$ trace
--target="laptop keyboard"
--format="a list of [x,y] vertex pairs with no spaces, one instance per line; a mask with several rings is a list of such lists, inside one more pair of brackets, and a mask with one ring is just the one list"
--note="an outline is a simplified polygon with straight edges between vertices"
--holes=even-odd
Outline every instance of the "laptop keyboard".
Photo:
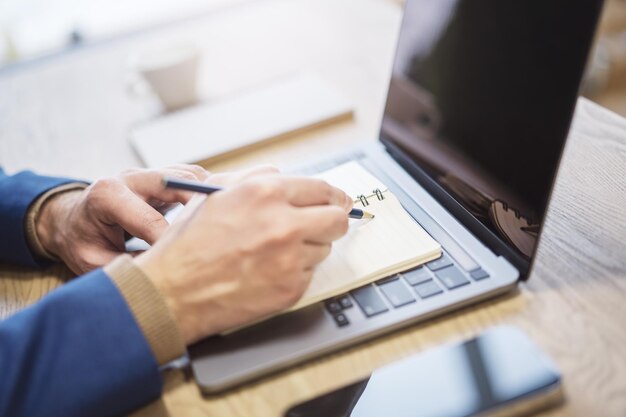
[[349,320],[345,312],[356,304],[365,316],[371,318],[415,303],[426,302],[430,299],[481,280],[489,278],[489,274],[481,268],[467,273],[457,266],[450,256],[444,252],[441,257],[417,268],[384,278],[372,284],[367,285],[335,298],[326,301],[326,309],[333,317],[338,327],[344,327],[350,325]]
[[[489,274],[481,268],[466,272],[457,266],[453,259],[444,251],[441,257],[429,262],[422,266],[380,280],[329,300],[325,301],[326,309],[332,316],[338,327],[347,327],[350,323],[345,311],[357,306],[368,319],[416,303],[424,302],[475,282],[489,278]],[[346,153],[306,168],[299,168],[294,173],[305,175],[312,175],[330,169],[343,163],[362,158],[364,154],[357,151],[353,153]]]

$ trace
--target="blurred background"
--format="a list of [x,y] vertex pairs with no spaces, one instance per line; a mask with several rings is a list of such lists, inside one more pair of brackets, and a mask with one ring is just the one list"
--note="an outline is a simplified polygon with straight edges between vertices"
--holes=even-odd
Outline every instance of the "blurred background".
[[[16,69],[23,65],[34,64],[41,60],[86,46],[105,42],[170,25],[180,24],[198,17],[262,0],[0,0],[0,75],[8,69]],[[605,10],[596,44],[582,92],[586,96],[622,115],[626,115],[626,0],[606,0]]]
[[583,90],[584,95],[622,115],[626,115],[626,0],[606,0],[606,3],[593,55],[588,70],[587,76]]
[[82,44],[106,41],[164,25],[171,24],[213,12],[225,7],[232,7],[246,0],[11,0],[0,0],[0,32],[2,36],[0,43],[0,64],[6,66],[60,53]]

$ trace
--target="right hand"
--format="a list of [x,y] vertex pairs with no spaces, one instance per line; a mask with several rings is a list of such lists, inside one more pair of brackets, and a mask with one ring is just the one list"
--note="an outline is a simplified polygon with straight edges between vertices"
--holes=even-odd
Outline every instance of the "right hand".
[[352,200],[342,191],[320,180],[307,178],[270,175],[246,180],[240,184],[213,194],[196,207],[193,214],[172,225],[152,248],[135,259],[138,266],[152,279],[176,317],[186,344],[190,344],[204,337],[244,325],[287,308],[299,300],[309,284],[315,266],[329,255],[332,242],[345,234],[348,228],[348,213],[352,206]]

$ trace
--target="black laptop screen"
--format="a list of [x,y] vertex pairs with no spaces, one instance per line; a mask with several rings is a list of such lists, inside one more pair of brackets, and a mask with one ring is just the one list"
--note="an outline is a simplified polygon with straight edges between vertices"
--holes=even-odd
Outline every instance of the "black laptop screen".
[[382,136],[403,150],[431,177],[470,212],[504,241],[528,259],[533,253],[539,227],[542,221],[575,104],[578,90],[602,1],[597,0],[407,0],[382,127]]

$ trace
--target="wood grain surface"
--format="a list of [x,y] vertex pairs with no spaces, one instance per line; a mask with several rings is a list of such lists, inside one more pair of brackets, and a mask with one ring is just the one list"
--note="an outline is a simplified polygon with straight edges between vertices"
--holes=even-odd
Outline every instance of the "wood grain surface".
[[[322,149],[329,154],[376,138],[401,11],[397,2],[386,0],[267,0],[241,5],[180,25],[79,51],[32,66],[0,74],[0,165],[11,171],[33,167],[41,172],[89,178],[111,174],[139,163],[125,136],[132,125],[158,116],[161,107],[151,97],[130,97],[125,90],[126,60],[131,53],[174,39],[194,39],[203,49],[202,96],[209,101],[291,71],[311,68],[344,90],[356,104],[356,119],[301,135],[209,167],[218,171],[263,162],[285,165],[314,157]],[[476,335],[489,326],[506,323],[522,328],[551,356],[563,372],[567,403],[545,415],[564,416],[626,416],[626,169],[626,120],[582,98],[579,102],[530,280],[520,286],[519,291],[327,356],[217,396],[202,398],[192,379],[177,370],[167,375],[163,399],[135,412],[135,416],[279,416],[290,405],[365,376],[375,368],[442,343],[456,341]],[[0,316],[5,317],[38,299],[72,276],[63,266],[55,266],[43,271],[0,265]]]

